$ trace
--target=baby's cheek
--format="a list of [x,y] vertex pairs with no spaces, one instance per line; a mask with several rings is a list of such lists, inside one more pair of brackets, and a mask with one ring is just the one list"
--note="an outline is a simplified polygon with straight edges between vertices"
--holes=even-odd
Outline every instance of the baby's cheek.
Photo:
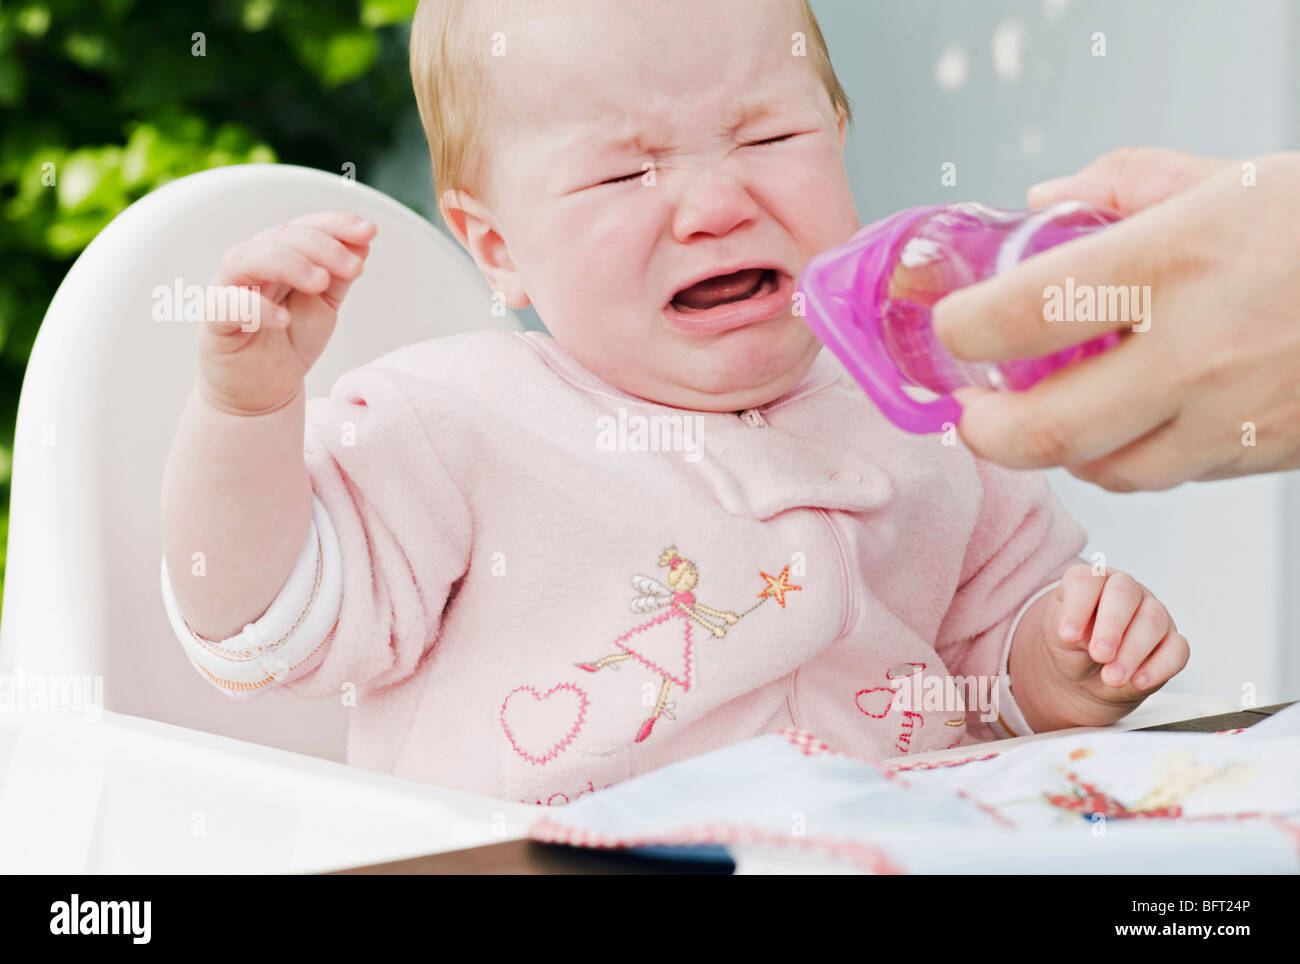
[[783,192],[781,209],[789,213],[782,219],[794,235],[802,253],[809,257],[848,240],[860,226],[851,193],[841,171],[823,173],[811,172],[806,176],[791,181]]

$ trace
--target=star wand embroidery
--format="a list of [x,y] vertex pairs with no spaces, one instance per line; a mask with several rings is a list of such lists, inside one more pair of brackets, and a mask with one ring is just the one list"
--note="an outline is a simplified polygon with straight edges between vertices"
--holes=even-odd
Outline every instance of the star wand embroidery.
[[593,673],[633,658],[661,679],[661,686],[652,714],[641,726],[635,738],[637,743],[647,739],[660,716],[674,718],[668,696],[674,682],[688,693],[693,683],[693,623],[702,626],[715,638],[724,638],[729,628],[770,599],[775,599],[783,610],[786,605],[785,593],[802,590],[802,586],[789,584],[789,565],[776,577],[759,570],[766,584],[758,594],[758,602],[739,613],[716,609],[696,600],[694,591],[699,581],[699,570],[693,562],[680,555],[673,545],[661,554],[658,565],[667,568],[667,587],[647,575],[633,575],[631,582],[637,594],[629,604],[633,612],[643,614],[663,610],[652,618],[632,628],[613,642],[618,651],[591,662],[577,663],[578,668]]

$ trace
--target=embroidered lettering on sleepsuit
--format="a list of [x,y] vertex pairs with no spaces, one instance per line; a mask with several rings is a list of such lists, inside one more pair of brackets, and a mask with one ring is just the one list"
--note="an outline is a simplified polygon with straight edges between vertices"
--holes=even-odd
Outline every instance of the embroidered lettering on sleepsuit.
[[[871,687],[859,690],[854,694],[854,702],[861,713],[874,719],[884,720],[892,711],[897,714],[900,709],[894,705],[898,690],[898,681],[922,672],[927,668],[924,662],[905,662],[886,671],[885,677],[892,685]],[[914,729],[924,725],[925,720],[923,714],[910,710],[902,710],[898,734],[893,748],[904,754],[909,753]],[[962,716],[943,721],[945,725],[951,727],[962,727],[965,722]],[[948,748],[960,745],[960,739],[956,739]]]
[[588,780],[583,787],[571,796],[562,792],[555,792],[544,798],[538,796],[531,799],[521,799],[520,803],[542,806],[557,806],[567,804],[586,794],[597,792],[598,789],[607,789],[613,784],[607,784],[602,788],[597,788],[592,780]]

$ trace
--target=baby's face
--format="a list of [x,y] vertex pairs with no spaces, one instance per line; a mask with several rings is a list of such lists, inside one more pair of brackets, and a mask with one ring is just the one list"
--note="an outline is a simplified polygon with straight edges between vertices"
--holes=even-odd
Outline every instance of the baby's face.
[[532,302],[555,339],[590,372],[625,391],[670,406],[724,412],[762,404],[790,388],[803,374],[820,347],[794,309],[794,284],[808,258],[847,239],[859,225],[842,162],[844,128],[808,56],[795,56],[793,34],[802,29],[796,3],[786,0],[656,0],[652,3],[553,1],[529,5],[536,17],[509,16],[503,56],[485,58],[505,124],[492,163],[492,193],[486,198],[476,259],[515,308]]

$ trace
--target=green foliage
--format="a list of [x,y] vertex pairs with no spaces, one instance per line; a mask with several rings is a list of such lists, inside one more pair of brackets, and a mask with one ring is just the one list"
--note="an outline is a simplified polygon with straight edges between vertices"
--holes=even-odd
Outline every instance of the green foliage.
[[[398,120],[411,103],[403,26],[413,14],[417,0],[209,0],[195,4],[167,0],[0,0],[0,506],[0,537],[8,530],[9,477],[14,423],[22,373],[44,312],[73,259],[125,206],[167,181],[214,166],[279,160],[338,172],[350,161],[360,173],[389,142]],[[0,540],[0,579],[3,575],[4,545]]]

